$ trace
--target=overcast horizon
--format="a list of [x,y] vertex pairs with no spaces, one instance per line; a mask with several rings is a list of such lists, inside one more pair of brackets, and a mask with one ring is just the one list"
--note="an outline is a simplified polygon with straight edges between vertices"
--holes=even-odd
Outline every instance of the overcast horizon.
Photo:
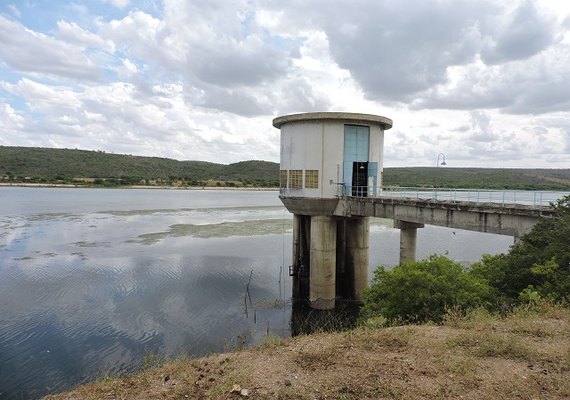
[[294,113],[321,111],[359,112],[386,116],[394,121],[394,127],[385,133],[385,167],[436,166],[438,154],[445,153],[447,167],[524,168],[570,168],[570,2],[551,0],[502,1],[480,0],[405,1],[375,0],[254,1],[94,0],[87,2],[34,0],[0,1],[0,145],[67,148],[228,164],[249,159],[279,162],[279,130],[272,126],[273,117]]

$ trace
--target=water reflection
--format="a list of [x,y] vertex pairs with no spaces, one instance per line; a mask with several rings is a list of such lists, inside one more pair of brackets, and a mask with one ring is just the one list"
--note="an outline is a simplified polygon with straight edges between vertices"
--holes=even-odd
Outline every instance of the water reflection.
[[[145,355],[159,353],[164,356],[180,354],[200,355],[229,348],[236,337],[246,337],[249,344],[263,336],[267,329],[282,336],[288,336],[288,302],[276,297],[279,293],[277,285],[279,270],[274,268],[281,260],[266,256],[252,258],[218,255],[185,256],[175,265],[145,257],[133,258],[130,264],[116,267],[77,266],[73,268],[50,266],[51,274],[29,273],[24,269],[12,268],[0,285],[0,291],[6,299],[0,306],[3,321],[0,331],[0,392],[32,397],[64,388],[99,374],[114,374],[135,370]],[[250,286],[255,317],[245,315],[243,298],[248,276],[252,268],[254,272]],[[266,247],[276,238],[264,237],[258,245]],[[107,265],[121,265],[115,260],[101,260]],[[282,288],[281,292],[291,292],[289,288]]]
[[[267,333],[285,336],[303,330],[301,322],[314,317],[309,309],[294,312],[302,317],[291,320],[291,280],[284,271],[291,262],[291,216],[280,206],[276,193],[142,191],[33,189],[6,190],[0,187],[3,202],[0,217],[0,398],[31,398],[68,388],[85,380],[136,370],[150,353],[163,357],[181,354],[200,355],[259,342]],[[418,257],[445,252],[459,260],[475,261],[484,252],[494,253],[507,250],[512,238],[430,227],[418,231]],[[370,261],[372,266],[381,264],[392,265],[398,260],[399,232],[381,220],[370,225]],[[245,290],[253,269],[250,285],[251,303],[245,310]]]

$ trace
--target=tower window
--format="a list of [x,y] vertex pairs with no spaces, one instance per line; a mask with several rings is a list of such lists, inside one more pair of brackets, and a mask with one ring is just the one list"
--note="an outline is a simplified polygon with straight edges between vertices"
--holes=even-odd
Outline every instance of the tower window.
[[286,170],[280,170],[280,188],[286,188],[287,186],[288,175],[288,171]]
[[299,188],[299,189],[303,187],[303,175],[302,170],[290,170],[289,173],[289,188]]
[[319,171],[317,170],[306,170],[305,173],[305,188],[317,189],[318,187],[319,175]]

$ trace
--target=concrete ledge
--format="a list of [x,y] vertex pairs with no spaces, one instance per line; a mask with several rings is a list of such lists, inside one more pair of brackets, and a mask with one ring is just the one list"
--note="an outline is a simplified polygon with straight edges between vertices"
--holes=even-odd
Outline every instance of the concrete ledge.
[[317,198],[298,198],[279,196],[282,202],[290,213],[299,215],[320,216],[333,216],[339,200],[338,198],[323,199]]

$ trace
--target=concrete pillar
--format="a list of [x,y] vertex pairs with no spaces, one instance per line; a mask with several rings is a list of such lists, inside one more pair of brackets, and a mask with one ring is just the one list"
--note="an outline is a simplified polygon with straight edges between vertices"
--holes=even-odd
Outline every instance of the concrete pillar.
[[300,301],[300,272],[299,270],[301,254],[300,239],[301,231],[300,233],[301,226],[300,221],[301,217],[294,213],[293,220],[292,257],[292,263],[294,275],[293,274],[292,292],[293,302]]
[[334,218],[329,216],[311,216],[310,243],[310,280],[309,301],[312,308],[324,310],[335,308],[336,285],[336,222]]
[[412,261],[412,262],[416,260],[416,250],[417,232],[417,228],[423,228],[425,224],[421,224],[399,220],[394,220],[394,227],[400,229],[400,264],[408,261]]
[[337,229],[336,252],[336,294],[337,298],[349,298],[352,285],[352,283],[347,281],[351,278],[348,275],[350,271],[346,266],[347,261],[346,252],[346,218],[338,218],[336,221]]
[[367,286],[368,282],[369,250],[369,217],[351,218],[346,221],[346,239],[347,267],[352,269],[350,275],[352,279],[352,283],[351,298],[359,302],[363,301],[362,293]]

